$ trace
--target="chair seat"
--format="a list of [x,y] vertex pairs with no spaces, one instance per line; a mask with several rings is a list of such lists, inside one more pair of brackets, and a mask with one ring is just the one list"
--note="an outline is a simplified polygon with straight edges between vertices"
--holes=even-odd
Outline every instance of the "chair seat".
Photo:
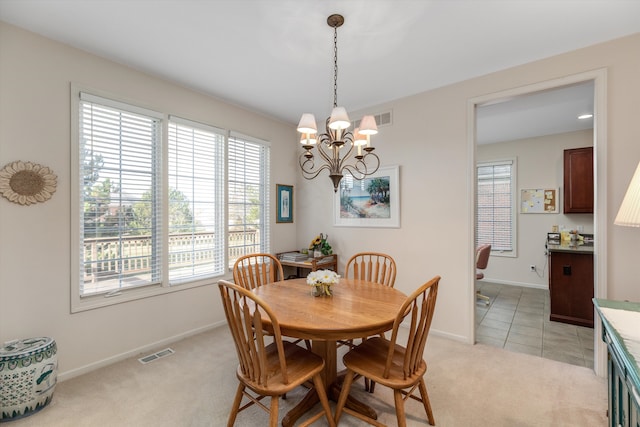
[[426,362],[422,360],[415,374],[405,378],[403,371],[403,367],[405,354],[405,348],[396,343],[391,365],[391,369],[388,378],[383,377],[384,372],[391,341],[378,337],[368,339],[345,355],[343,359],[345,366],[360,375],[365,376],[379,384],[395,389],[402,389],[410,387],[416,383],[424,374],[427,368]]
[[238,378],[256,393],[263,395],[276,396],[281,395],[291,390],[301,384],[309,380],[315,375],[323,370],[324,366],[324,362],[323,358],[310,352],[302,347],[290,342],[283,341],[284,355],[286,361],[289,380],[289,384],[284,384],[280,367],[280,363],[276,344],[272,343],[265,347],[265,362],[268,374],[267,379],[267,384],[260,384],[254,381],[249,380],[243,373],[240,365],[238,366],[237,373]]

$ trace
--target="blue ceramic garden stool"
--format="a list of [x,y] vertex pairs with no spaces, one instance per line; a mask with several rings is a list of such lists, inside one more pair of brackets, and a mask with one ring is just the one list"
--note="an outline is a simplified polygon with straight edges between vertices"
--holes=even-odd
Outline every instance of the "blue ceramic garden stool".
[[57,346],[53,339],[46,337],[39,337],[7,342],[0,350],[0,422],[15,420],[32,414],[45,407],[52,399],[57,380]]

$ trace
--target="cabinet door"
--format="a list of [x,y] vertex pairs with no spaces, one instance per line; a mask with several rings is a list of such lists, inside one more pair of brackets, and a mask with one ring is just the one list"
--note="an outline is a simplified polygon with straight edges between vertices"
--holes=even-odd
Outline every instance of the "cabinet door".
[[610,425],[613,427],[627,427],[630,425],[629,410],[629,391],[626,384],[624,376],[624,372],[622,365],[618,359],[614,350],[609,346],[609,368],[608,372],[609,376],[609,411]]
[[629,425],[632,427],[640,427],[640,393],[634,386],[630,384],[628,388],[630,392],[629,417]]
[[611,358],[611,354],[609,351],[608,358],[608,409],[609,427],[619,427],[619,407],[618,403],[619,399],[618,390],[617,386],[619,377],[615,368],[614,363]]
[[587,147],[583,148],[564,150],[564,213],[593,213],[594,174],[593,173],[593,147]]
[[550,320],[563,322],[582,326],[593,327],[594,311],[592,299],[593,295],[593,255],[576,253],[560,252],[552,252],[550,264],[550,301],[551,307]]

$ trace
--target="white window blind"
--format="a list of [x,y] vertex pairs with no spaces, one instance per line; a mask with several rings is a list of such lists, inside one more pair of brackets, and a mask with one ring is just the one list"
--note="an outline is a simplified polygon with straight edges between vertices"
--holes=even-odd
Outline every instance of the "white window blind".
[[79,111],[79,153],[80,201],[79,205],[80,229],[80,297],[161,282],[161,188],[158,177],[159,151],[161,136],[161,116],[154,112],[124,105],[118,102],[87,94],[81,93]]
[[514,229],[515,201],[514,160],[477,164],[477,173],[476,245],[488,243],[492,245],[492,251],[514,252]]
[[270,210],[269,193],[270,150],[267,143],[234,133],[229,136],[228,151],[228,219],[229,251],[229,269],[233,266],[237,258],[243,255],[258,252],[270,252],[269,238],[270,234],[269,225],[269,216]]
[[226,274],[238,256],[259,251],[270,252],[270,192],[270,148],[268,142],[238,134],[228,137],[229,131],[118,101],[103,95],[94,95],[72,83],[72,184],[74,189],[71,199],[72,211],[73,271],[71,309],[76,312],[170,292],[175,284],[187,288],[213,283],[216,277]]
[[171,284],[217,275],[224,274],[224,250],[225,246],[224,209],[224,147],[225,131],[216,128],[171,116],[169,124],[168,139],[168,196],[169,280]]

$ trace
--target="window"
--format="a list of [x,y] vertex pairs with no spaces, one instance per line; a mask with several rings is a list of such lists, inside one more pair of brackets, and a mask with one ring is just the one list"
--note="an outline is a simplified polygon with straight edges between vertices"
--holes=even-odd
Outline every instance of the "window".
[[224,146],[225,132],[214,128],[177,118],[171,116],[169,124],[169,183],[168,194],[169,280],[171,284],[224,273]]
[[165,292],[175,285],[197,286],[207,279],[225,274],[238,256],[257,251],[269,251],[269,147],[266,142],[235,134],[227,137],[228,131],[86,93],[73,88],[77,113],[74,125],[73,181],[76,192],[72,198],[74,265],[73,311],[111,304],[101,297],[128,295],[123,300]]
[[264,142],[255,141],[248,137],[232,133],[229,139],[228,170],[228,222],[229,244],[229,269],[238,257],[251,253],[268,251],[269,245],[269,223],[268,219],[269,205],[269,173],[270,166],[269,149]]
[[476,246],[488,243],[492,245],[492,254],[500,253],[515,256],[515,175],[516,160],[507,160],[488,163],[478,163],[477,168],[477,196],[476,219]]
[[[80,103],[79,136],[79,195],[78,212],[80,232],[80,295],[88,295],[159,283],[162,281],[162,257],[161,244],[162,210],[158,160],[160,152],[161,118],[158,114],[82,93]],[[143,211],[147,218],[140,218]]]

